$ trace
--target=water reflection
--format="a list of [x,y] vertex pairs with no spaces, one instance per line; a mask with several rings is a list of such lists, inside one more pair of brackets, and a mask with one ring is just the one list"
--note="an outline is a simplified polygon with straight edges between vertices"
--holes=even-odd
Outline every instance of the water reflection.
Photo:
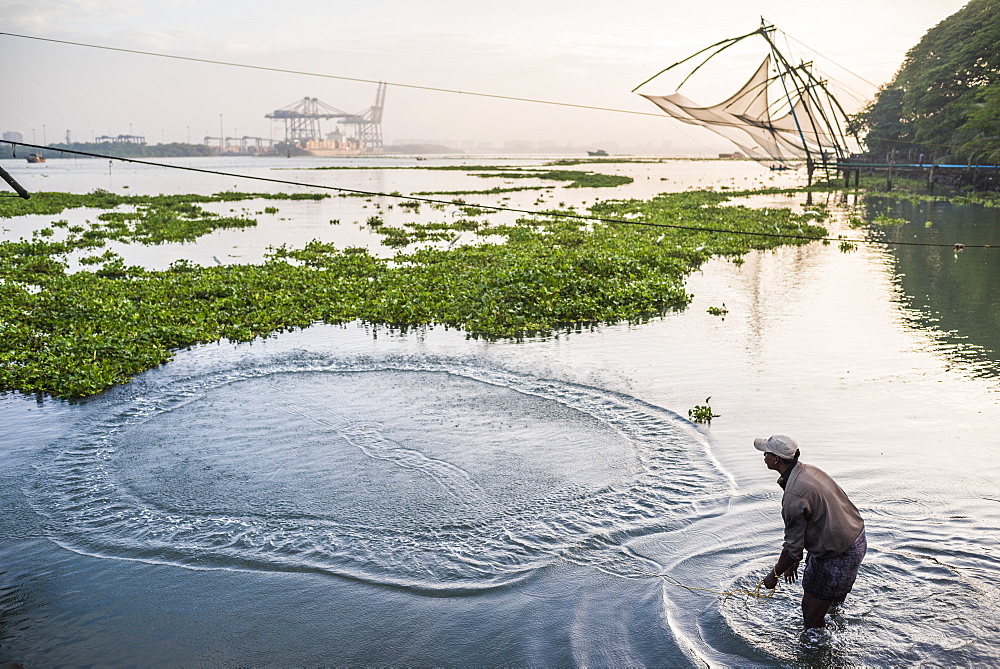
[[941,247],[889,245],[900,302],[909,309],[908,316],[914,327],[939,333],[940,351],[973,365],[973,373],[990,376],[1000,374],[1000,209],[971,204],[957,205],[941,201],[891,201],[880,198],[869,198],[868,219],[872,220],[879,214],[907,221],[899,225],[878,225],[871,230],[872,238],[883,240],[944,244],[993,245],[990,249],[968,248],[958,251],[948,246]]

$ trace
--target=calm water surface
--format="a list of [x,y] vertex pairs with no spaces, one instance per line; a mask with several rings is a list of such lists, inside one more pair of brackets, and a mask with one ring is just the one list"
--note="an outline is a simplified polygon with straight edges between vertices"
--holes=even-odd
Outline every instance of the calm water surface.
[[[641,326],[610,326],[516,342],[481,342],[438,327],[401,334],[360,325],[320,326],[245,345],[213,344],[178,353],[176,360],[95,398],[74,403],[8,394],[0,398],[0,658],[33,665],[350,664],[821,665],[992,664],[1000,653],[998,392],[997,251],[863,245],[851,254],[817,243],[749,255],[741,266],[714,260],[690,278],[691,307]],[[782,585],[768,602],[705,593],[753,588],[775,559],[781,543],[780,490],[750,442],[778,431],[798,437],[805,460],[829,471],[857,503],[867,523],[869,551],[854,593],[831,618],[831,635],[816,639],[800,634],[799,588]],[[319,203],[280,203],[251,230],[219,232],[194,244],[121,249],[129,261],[164,267],[179,257],[208,262],[257,262],[271,243],[301,244],[315,237],[347,244],[377,244],[362,224],[369,215],[405,216],[388,201],[337,198]],[[592,203],[596,198],[639,197],[690,187],[784,184],[799,178],[740,163],[679,161],[656,165],[612,165],[595,168],[634,175],[636,183],[619,189],[559,189],[510,194],[513,206]],[[29,189],[168,193],[279,188],[149,169],[53,159],[40,170],[4,163]],[[998,211],[938,204],[874,203],[866,215],[886,212],[909,223],[855,231],[830,223],[835,235],[1000,245]],[[274,171],[288,161],[208,160],[189,164],[362,189],[412,191],[487,188],[502,184],[457,173],[398,170]],[[691,424],[684,416],[709,396],[717,417],[710,426]],[[53,218],[0,222],[9,239]],[[421,208],[426,221],[452,213]],[[234,203],[256,213],[266,204]],[[706,312],[725,303],[724,319]]]

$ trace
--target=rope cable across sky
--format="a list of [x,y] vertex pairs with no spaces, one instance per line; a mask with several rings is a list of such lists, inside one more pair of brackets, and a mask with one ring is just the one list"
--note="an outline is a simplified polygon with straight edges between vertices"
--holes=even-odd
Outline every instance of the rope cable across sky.
[[[559,101],[432,86],[299,70],[180,55],[97,44],[0,31],[0,36],[107,51],[198,63],[285,74],[290,74],[358,83],[381,84],[401,88],[501,100],[649,117],[665,119],[670,117],[660,113]],[[794,41],[877,90],[877,85],[836,62],[788,34],[778,29],[783,36]],[[889,138],[869,138],[879,141],[930,147],[951,148],[963,148],[957,145],[914,142]],[[858,100],[859,93],[841,81],[836,84]],[[677,127],[685,136],[703,146],[708,145]],[[743,127],[732,123],[733,127]],[[724,122],[716,125],[729,125]]]

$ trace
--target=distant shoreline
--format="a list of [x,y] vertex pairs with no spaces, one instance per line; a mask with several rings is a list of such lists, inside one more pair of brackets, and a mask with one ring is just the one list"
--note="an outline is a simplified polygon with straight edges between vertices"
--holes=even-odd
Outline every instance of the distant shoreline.
[[65,153],[59,149],[73,151],[90,152],[118,158],[175,157],[204,157],[218,155],[215,150],[204,144],[173,143],[152,145],[115,142],[103,142],[101,143],[74,143],[52,144],[43,149],[23,147],[13,147],[9,144],[0,144],[0,159],[23,158],[30,153],[37,153],[47,160],[63,158],[78,158],[84,157]]
[[[26,146],[12,146],[6,143],[0,143],[0,160],[23,159],[30,153],[37,153],[47,160],[65,158],[88,158],[63,151],[77,151],[118,158],[207,157],[285,157],[281,154],[219,153],[215,148],[204,144],[171,143],[150,145],[115,142],[91,143],[75,142],[69,143],[51,144],[42,149]],[[530,151],[497,149],[471,152],[438,144],[394,144],[385,146],[383,157],[395,157],[425,155],[440,158],[446,157],[465,158],[481,155],[501,155],[513,158],[528,158],[534,156],[557,156],[587,160],[591,162],[612,162],[623,160],[740,160],[731,158],[720,158],[717,154],[701,155],[670,155],[627,152],[611,152],[606,156],[588,156],[586,149],[572,150],[542,150]],[[376,158],[376,155],[359,155],[352,158]]]

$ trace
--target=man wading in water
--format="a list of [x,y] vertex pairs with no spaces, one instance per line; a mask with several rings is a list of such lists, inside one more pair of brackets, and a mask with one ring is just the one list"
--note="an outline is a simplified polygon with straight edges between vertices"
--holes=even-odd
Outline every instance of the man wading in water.
[[783,549],[776,564],[763,580],[763,587],[774,589],[780,576],[784,576],[787,583],[795,583],[804,548],[809,553],[802,579],[803,591],[802,608],[805,628],[822,628],[826,626],[825,615],[831,606],[843,601],[852,588],[867,547],[863,521],[857,509],[831,477],[817,467],[799,462],[799,449],[794,439],[784,435],[775,435],[754,440],[755,448],[764,452],[765,466],[781,474],[778,483],[784,491],[782,499],[782,516],[785,527]]

